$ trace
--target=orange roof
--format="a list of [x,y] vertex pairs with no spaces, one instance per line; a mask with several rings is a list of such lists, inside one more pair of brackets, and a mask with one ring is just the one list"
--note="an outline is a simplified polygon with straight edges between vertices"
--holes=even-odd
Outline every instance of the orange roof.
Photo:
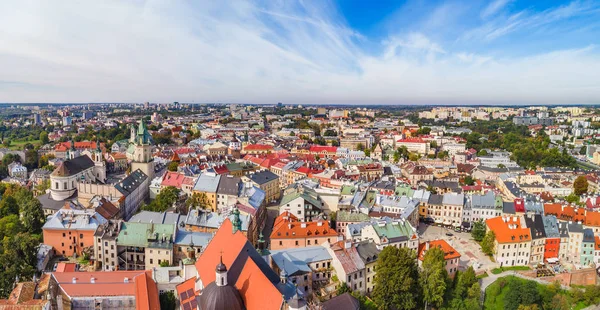
[[497,217],[486,220],[487,227],[495,233],[496,239],[499,243],[516,243],[520,242],[531,241],[531,234],[529,228],[522,227],[520,221],[519,217],[512,216],[510,217]]
[[404,138],[406,139],[401,139],[396,142],[405,143],[427,143],[427,142],[420,138]]
[[258,144],[249,144],[244,147],[244,150],[272,150],[273,148],[274,147],[270,145]]
[[[94,141],[81,141],[79,142],[75,142],[75,145],[74,145],[76,149],[95,149],[96,147],[96,142]],[[61,142],[55,146],[55,151],[67,151],[71,146],[71,142]],[[106,144],[101,142],[100,145],[101,149],[104,149],[105,145]]]
[[[138,289],[135,283],[135,278],[139,276],[146,277],[145,271],[114,271],[108,272],[56,272],[52,274],[58,284],[65,293],[71,297],[111,296],[135,296]],[[75,283],[72,282],[75,278]]]
[[61,262],[57,264],[56,272],[75,272],[76,270],[76,263],[67,263]]
[[226,219],[221,226],[213,238],[197,261],[195,265],[202,282],[206,285],[215,281],[216,276],[214,270],[222,255],[223,263],[227,266],[231,266],[238,256],[244,245],[248,241],[241,231],[238,231],[234,234],[231,233],[232,229],[232,225],[230,220]]
[[185,178],[185,175],[183,174],[171,171],[168,171],[165,175],[161,183],[161,186],[172,186],[177,188],[181,188],[181,186]]
[[428,244],[430,249],[436,247],[440,248],[444,253],[444,259],[449,260],[462,257],[459,252],[458,252],[444,240],[435,240],[429,241],[419,244],[418,251],[417,250],[419,260],[423,260],[424,256],[426,252],[427,244]]
[[600,212],[594,211],[588,211],[586,212],[585,221],[585,225],[590,226],[600,226]]
[[179,301],[182,306],[187,303],[190,302],[195,299],[198,294],[199,293],[195,291],[195,282],[196,278],[191,278],[187,280],[176,286],[177,294]]
[[244,302],[245,308],[249,310],[254,309],[282,309],[283,297],[277,288],[273,285],[252,259],[248,259],[245,264],[235,284]]
[[126,155],[124,153],[116,152],[115,153],[111,153],[111,156],[116,160],[123,159],[127,159]]
[[292,239],[299,238],[303,238],[311,236],[319,237],[326,236],[337,236],[337,232],[333,229],[330,228],[329,222],[325,221],[299,222],[297,218],[286,210],[276,218],[273,230],[271,234],[271,239],[283,239],[288,238]]
[[323,152],[336,153],[337,151],[337,147],[335,146],[326,146],[316,145],[312,145],[309,150],[311,151],[309,152],[314,152],[319,153]]
[[156,282],[152,278],[152,270],[148,270],[140,275],[134,278],[135,289],[136,309],[160,310],[160,304]]

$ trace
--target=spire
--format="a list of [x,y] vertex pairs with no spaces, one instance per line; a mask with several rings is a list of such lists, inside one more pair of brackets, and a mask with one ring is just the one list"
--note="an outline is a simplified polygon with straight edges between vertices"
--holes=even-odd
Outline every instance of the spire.
[[96,151],[100,153],[101,151],[101,149],[100,144],[98,138],[96,138]]
[[234,234],[237,230],[241,231],[241,226],[240,213],[236,205],[234,208],[232,212],[233,214],[232,229]]
[[220,259],[220,263],[216,266],[216,275],[215,282],[217,286],[225,286],[228,284],[227,281],[227,268],[223,262],[222,255],[223,251],[221,251]]

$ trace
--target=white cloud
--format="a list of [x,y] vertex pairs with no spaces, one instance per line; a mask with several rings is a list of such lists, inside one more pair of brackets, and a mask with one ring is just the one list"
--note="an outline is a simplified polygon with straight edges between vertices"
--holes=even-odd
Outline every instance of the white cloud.
[[495,0],[486,6],[481,13],[481,18],[483,18],[484,19],[494,15],[503,9],[508,4],[512,2],[514,0]]
[[139,102],[148,100],[158,102],[179,102],[333,103],[600,103],[600,55],[595,47],[557,51],[516,58],[483,55],[465,49],[457,53],[420,32],[392,36],[382,44],[380,53],[366,53],[364,45],[374,42],[350,29],[331,7],[321,2],[267,2],[261,6],[245,1],[204,3],[148,0],[143,2],[105,1],[72,3],[35,1],[0,2],[0,102]]

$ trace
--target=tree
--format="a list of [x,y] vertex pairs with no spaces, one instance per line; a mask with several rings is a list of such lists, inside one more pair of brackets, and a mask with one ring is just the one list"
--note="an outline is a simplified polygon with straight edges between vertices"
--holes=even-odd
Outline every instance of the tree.
[[573,184],[574,193],[579,196],[583,195],[583,194],[587,193],[589,184],[587,178],[584,176],[578,176],[575,180]]
[[173,186],[169,186],[161,190],[161,191],[153,201],[149,204],[142,207],[143,210],[150,211],[159,212],[163,212],[170,208],[178,199],[180,190]]
[[571,309],[570,303],[569,302],[565,295],[561,294],[557,294],[552,297],[551,303],[548,308],[544,307],[545,309],[558,310],[567,310]]
[[338,294],[336,295],[341,295],[347,292],[351,292],[351,290],[349,286],[344,282],[338,287],[336,293]]
[[434,149],[436,149],[438,146],[437,142],[435,140],[430,142],[430,147]]
[[48,133],[46,131],[42,131],[39,136],[39,139],[42,145],[48,144],[50,142],[49,140]]
[[163,310],[175,310],[176,308],[176,298],[173,292],[171,291],[165,291],[159,295],[160,309]]
[[30,195],[28,198],[23,201],[20,201],[20,214],[23,225],[26,231],[37,234],[42,232],[42,227],[45,222],[45,217],[42,208],[42,206],[39,200]]
[[492,231],[488,231],[490,232],[487,232],[481,243],[482,252],[486,254],[487,255],[491,255],[493,254],[495,238],[495,233]]
[[178,169],[179,164],[178,163],[173,161],[174,162],[170,162],[168,166],[168,170],[174,172],[176,172]]
[[565,198],[566,201],[573,204],[576,204],[580,202],[580,196],[574,193],[572,193],[566,197]]
[[12,142],[8,139],[4,139],[3,141],[3,145],[6,147],[10,147],[11,143]]
[[13,214],[19,214],[19,207],[16,199],[9,195],[5,195],[0,202],[0,215],[3,216],[7,216]]
[[447,155],[449,154],[448,151],[442,151],[438,153],[437,156],[438,159],[443,159],[449,156]]
[[420,157],[420,155],[416,153],[412,153],[412,152],[408,154],[408,159],[411,161],[418,161]]
[[389,246],[384,248],[381,252],[377,262],[377,273],[375,277],[375,287],[372,293],[373,299],[380,309],[416,309],[420,294],[418,280],[418,268],[416,264],[416,257],[415,252],[407,248],[398,248]]
[[423,259],[422,270],[419,278],[421,286],[423,290],[423,298],[424,302],[437,308],[441,306],[444,301],[444,297],[447,287],[448,275],[445,267],[446,263],[444,257],[444,251],[437,247],[433,247],[426,251]]
[[466,176],[463,181],[465,185],[467,185],[471,186],[475,184],[475,179],[471,176]]
[[193,208],[197,207],[203,209],[207,209],[210,205],[206,193],[200,193],[196,192],[186,199],[185,204],[188,211]]
[[369,157],[371,154],[371,150],[369,149],[365,149],[364,152],[366,157]]
[[486,228],[484,222],[480,220],[473,223],[473,228],[472,226],[471,234],[474,240],[478,242],[481,242],[484,238],[486,234]]
[[360,143],[356,146],[357,148],[357,150],[362,151],[366,150],[365,149],[365,148],[364,144]]
[[159,267],[169,267],[170,265],[169,261],[165,260],[164,260],[162,261],[161,261],[159,265],[161,266]]
[[488,155],[488,154],[487,150],[483,149],[481,150],[476,154],[479,156],[484,156]]

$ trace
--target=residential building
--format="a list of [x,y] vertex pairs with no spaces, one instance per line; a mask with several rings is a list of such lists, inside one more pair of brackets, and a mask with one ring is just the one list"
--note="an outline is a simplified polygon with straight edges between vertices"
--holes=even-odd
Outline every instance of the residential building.
[[283,271],[287,276],[291,283],[297,286],[298,290],[305,296],[310,296],[321,287],[328,285],[331,281],[333,273],[332,258],[326,248],[322,246],[314,245],[302,248],[294,248],[278,250],[271,250],[271,266],[275,272],[279,274]]
[[322,244],[326,242],[332,243],[337,241],[338,235],[334,228],[333,230],[327,221],[321,220],[316,221],[300,222],[298,218],[289,212],[284,212],[275,219],[273,230],[270,237],[271,242],[270,249],[275,250],[290,248],[304,247]]
[[55,255],[65,256],[82,255],[84,249],[94,246],[94,235],[98,227],[108,221],[92,209],[79,210],[67,208],[63,208],[49,218],[44,225],[42,229],[43,233],[43,243],[53,247]]
[[330,244],[328,243],[323,245],[328,251],[332,259],[332,265],[339,280],[343,283],[347,284],[350,289],[364,294],[366,293],[366,287],[365,280],[366,272],[365,265],[356,247],[352,246],[352,241],[348,240],[336,242]]
[[420,243],[417,252],[417,258],[420,266],[422,265],[426,252],[431,249],[436,247],[443,251],[444,255],[445,264],[445,268],[449,276],[453,278],[458,270],[461,254],[457,251],[443,239],[427,241]]
[[252,173],[244,178],[244,180],[248,180],[252,182],[256,186],[263,190],[266,194],[265,199],[267,203],[279,200],[280,196],[280,183],[279,176],[268,170],[263,170]]
[[216,194],[219,183],[222,176],[217,174],[213,172],[206,172],[199,176],[194,187],[193,192],[202,195],[202,194],[206,195],[206,201],[209,205],[207,207],[211,209],[213,212],[217,210],[217,199]]
[[495,261],[499,262],[501,266],[525,266],[529,265],[531,250],[531,243],[532,239],[530,229],[522,225],[520,217],[514,216],[503,216],[489,219],[485,222],[488,231],[493,231],[495,235],[494,250],[493,256]]
[[544,262],[545,251],[546,237],[542,215],[538,214],[533,215],[526,215],[524,218],[525,224],[530,230],[532,238],[531,245],[531,251],[529,263],[532,265],[536,265]]

